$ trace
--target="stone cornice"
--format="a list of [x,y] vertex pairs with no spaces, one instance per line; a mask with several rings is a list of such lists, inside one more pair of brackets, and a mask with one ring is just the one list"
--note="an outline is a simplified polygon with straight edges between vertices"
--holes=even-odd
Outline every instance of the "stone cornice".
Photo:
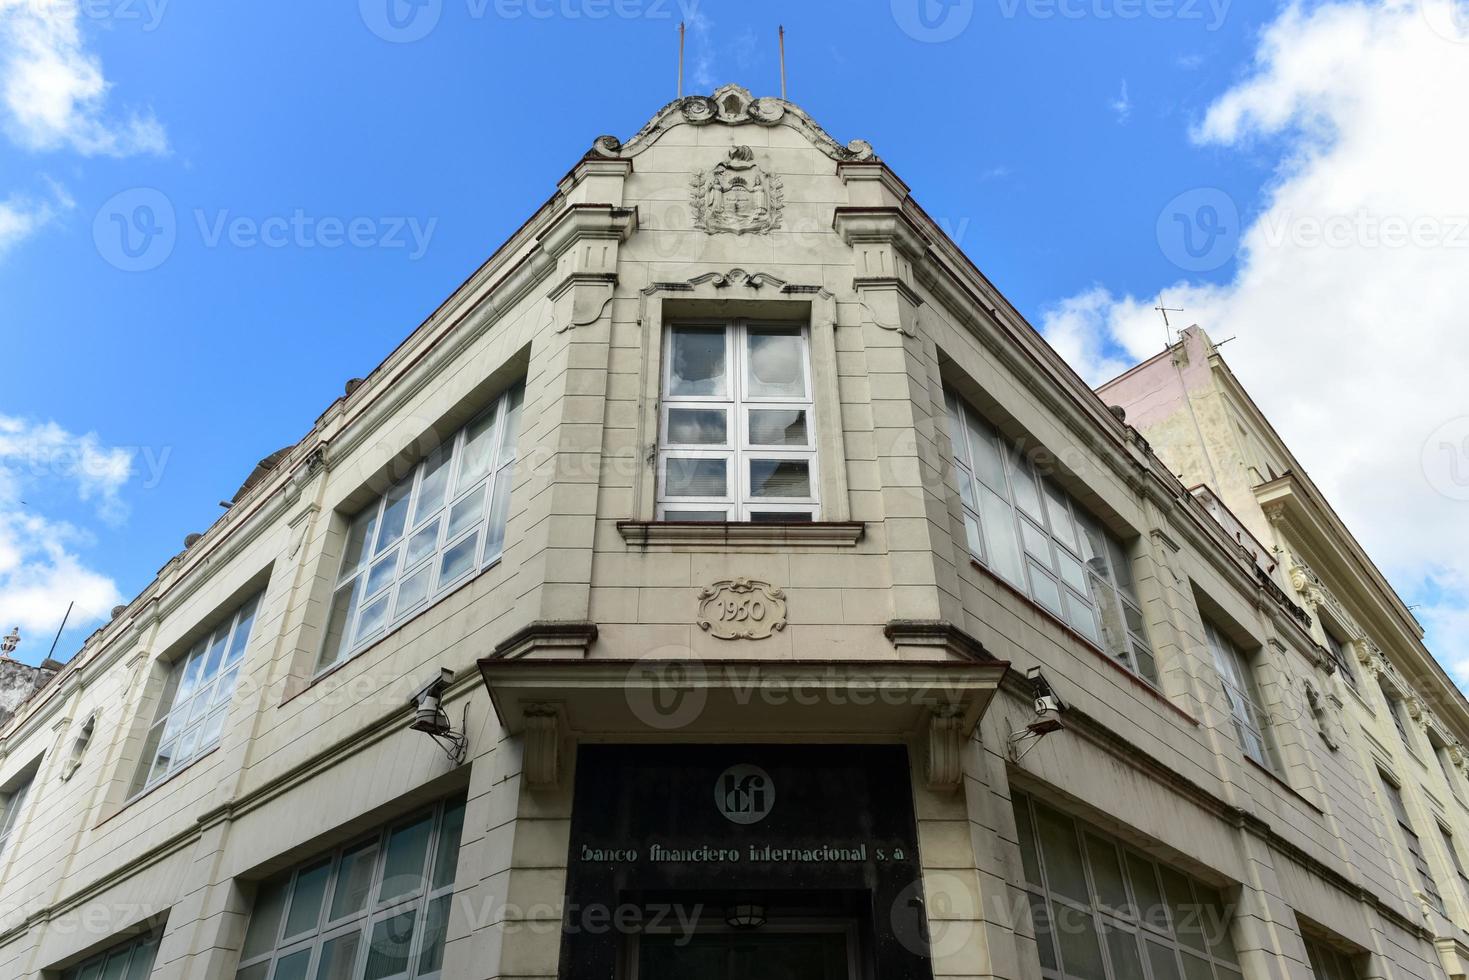
[[671,546],[766,550],[771,547],[854,547],[863,537],[866,526],[861,522],[816,522],[793,524],[767,524],[624,520],[617,523],[618,532],[627,543],[636,547]]

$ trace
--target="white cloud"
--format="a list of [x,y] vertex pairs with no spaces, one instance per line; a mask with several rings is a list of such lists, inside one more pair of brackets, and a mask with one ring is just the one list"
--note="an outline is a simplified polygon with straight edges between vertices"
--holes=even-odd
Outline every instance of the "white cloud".
[[0,202],[0,255],[52,222],[63,212],[74,207],[75,203],[59,184],[48,182],[50,193],[43,196],[16,193]]
[[77,626],[103,618],[122,598],[113,579],[87,566],[77,552],[93,544],[92,535],[68,522],[50,519],[41,513],[41,505],[65,491],[73,494],[107,523],[122,521],[127,511],[119,495],[132,473],[133,451],[103,445],[95,433],[73,434],[53,423],[36,423],[0,414],[0,631],[19,626],[25,644],[19,655],[34,662],[46,653],[40,646],[56,631],[69,603],[75,603],[69,624]]
[[689,51],[687,81],[684,94],[710,94],[716,86],[714,44],[712,34],[712,22],[706,14],[696,10],[691,10],[687,20],[687,38]]
[[[1445,424],[1468,414],[1469,345],[1463,328],[1469,304],[1469,182],[1463,179],[1463,161],[1469,157],[1469,128],[1457,125],[1452,94],[1469,91],[1469,43],[1457,43],[1441,27],[1453,22],[1451,0],[1423,0],[1422,4],[1381,0],[1290,7],[1264,31],[1249,75],[1214,101],[1192,134],[1199,144],[1279,152],[1280,166],[1252,224],[1242,230],[1236,276],[1220,286],[1189,279],[1159,284],[1170,305],[1187,308],[1181,323],[1199,322],[1216,338],[1239,336],[1226,351],[1230,364],[1373,556],[1402,591],[1431,596],[1417,612],[1431,630],[1430,645],[1463,685],[1469,681],[1469,504],[1425,472],[1423,452]],[[1083,374],[1096,382],[1161,349],[1164,337],[1155,297],[1116,296],[1094,285],[1045,312],[1042,329]]]
[[1132,105],[1129,95],[1127,81],[1123,78],[1119,94],[1109,101],[1108,105],[1117,117],[1118,123],[1125,123],[1130,116]]
[[68,147],[84,155],[126,156],[138,153],[165,153],[169,145],[164,129],[150,111],[108,112],[109,83],[104,76],[100,60],[85,48],[79,26],[79,8],[75,0],[0,0],[0,94],[10,135],[17,144],[31,150],[51,150]]

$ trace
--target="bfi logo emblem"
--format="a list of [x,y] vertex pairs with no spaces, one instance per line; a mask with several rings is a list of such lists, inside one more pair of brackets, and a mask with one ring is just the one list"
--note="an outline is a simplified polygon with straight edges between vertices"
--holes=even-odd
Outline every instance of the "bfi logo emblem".
[[737,764],[726,769],[717,780],[715,788],[715,801],[720,813],[733,823],[745,825],[757,823],[768,815],[775,803],[775,787],[768,773],[760,767],[747,764]]

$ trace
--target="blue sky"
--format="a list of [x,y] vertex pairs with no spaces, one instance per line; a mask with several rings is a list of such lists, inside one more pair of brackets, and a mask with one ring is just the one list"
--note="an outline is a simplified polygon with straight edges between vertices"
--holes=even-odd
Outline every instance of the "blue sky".
[[[1433,95],[1406,83],[1367,95],[1330,59],[1354,53],[1389,73],[1398,58],[1422,65],[1429,44],[1468,58],[1446,1],[1310,4],[1302,8],[1224,0],[877,0],[863,3],[716,2],[716,0],[365,0],[337,3],[0,0],[0,334],[7,364],[0,392],[0,630],[21,620],[24,659],[36,660],[47,646],[70,594],[84,607],[58,645],[68,657],[117,597],[132,597],[180,547],[185,534],[206,528],[258,459],[297,439],[350,378],[371,369],[553,191],[555,182],[600,133],[627,137],[675,93],[676,23],[687,19],[689,93],[739,81],[757,94],[777,94],[776,25],[786,26],[790,95],[840,140],[868,139],[978,264],[1092,381],[1161,347],[1166,334],[1140,315],[1163,288],[1192,308],[1251,319],[1203,324],[1217,337],[1239,334],[1242,373],[1329,492],[1352,486],[1350,459],[1373,467],[1372,493],[1346,501],[1347,519],[1375,527],[1397,493],[1422,492],[1436,482],[1414,461],[1375,455],[1372,439],[1460,440],[1452,404],[1438,404],[1403,434],[1375,428],[1348,444],[1320,420],[1308,373],[1285,392],[1287,375],[1267,365],[1276,338],[1319,345],[1327,326],[1277,304],[1309,303],[1360,283],[1360,269],[1329,250],[1291,253],[1311,282],[1252,286],[1262,272],[1261,219],[1303,180],[1336,178],[1370,198],[1382,180],[1422,186],[1350,137]],[[1443,628],[1462,623],[1469,566],[1405,545],[1401,527],[1363,534],[1410,600],[1420,592]],[[1159,221],[1181,194],[1194,215],[1201,192],[1226,202],[1226,249],[1197,267]],[[1411,361],[1372,381],[1380,395],[1421,385]],[[1414,266],[1393,273],[1406,289],[1434,271]],[[1426,87],[1462,81],[1449,59]],[[1447,220],[1460,202],[1429,202],[1425,211]],[[1440,473],[1436,501],[1464,488]],[[1469,649],[1455,644],[1444,659],[1469,666]],[[1292,51],[1317,51],[1316,60],[1291,64]]]

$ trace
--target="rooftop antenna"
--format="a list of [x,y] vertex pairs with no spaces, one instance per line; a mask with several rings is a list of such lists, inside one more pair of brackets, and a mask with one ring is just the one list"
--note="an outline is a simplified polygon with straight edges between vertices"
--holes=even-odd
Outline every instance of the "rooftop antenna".
[[787,98],[786,69],[785,60],[785,34],[783,25],[780,24],[778,33],[780,58],[781,92],[781,97],[784,102]]
[[1166,300],[1160,294],[1160,305],[1154,308],[1154,310],[1161,313],[1165,326],[1165,346],[1171,346],[1173,342],[1173,337],[1171,325],[1167,314],[1170,312],[1184,312],[1183,308],[1170,308],[1166,307]]
[[679,25],[679,46],[678,69],[677,98],[682,99],[683,92],[684,57],[685,37],[686,25],[682,20]]

